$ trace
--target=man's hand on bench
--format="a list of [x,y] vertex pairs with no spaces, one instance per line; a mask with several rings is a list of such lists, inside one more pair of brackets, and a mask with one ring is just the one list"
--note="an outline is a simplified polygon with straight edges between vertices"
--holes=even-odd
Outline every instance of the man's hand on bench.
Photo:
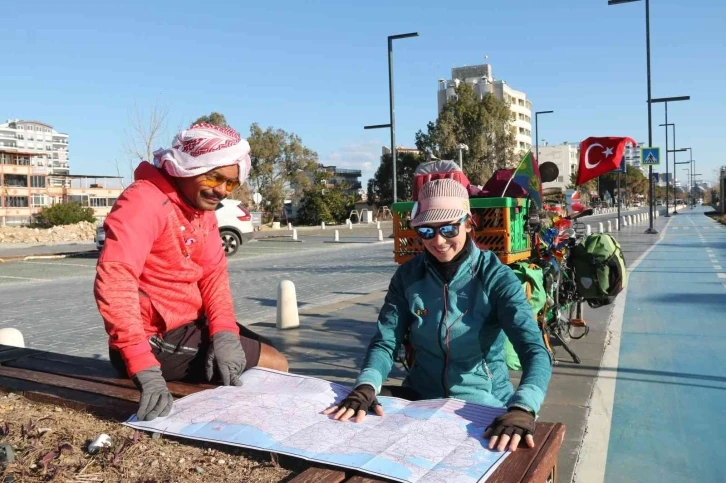
[[134,382],[141,391],[141,397],[137,414],[137,418],[141,421],[149,421],[155,419],[156,417],[168,415],[172,408],[173,402],[173,398],[169,391],[165,380],[162,375],[160,367],[155,366],[136,373],[133,377]]

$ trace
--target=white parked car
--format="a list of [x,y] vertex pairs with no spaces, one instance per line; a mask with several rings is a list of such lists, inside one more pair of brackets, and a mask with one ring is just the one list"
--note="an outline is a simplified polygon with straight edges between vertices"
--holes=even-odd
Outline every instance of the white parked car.
[[251,219],[251,215],[239,200],[225,199],[220,202],[215,211],[222,240],[223,248],[227,256],[234,255],[242,243],[248,242],[253,238],[254,228]]
[[[223,246],[226,256],[234,255],[237,251],[240,245],[251,240],[253,237],[254,229],[249,211],[237,200],[227,199],[221,201],[215,211]],[[105,240],[105,232],[102,224],[97,227],[94,240],[97,250],[102,250]]]

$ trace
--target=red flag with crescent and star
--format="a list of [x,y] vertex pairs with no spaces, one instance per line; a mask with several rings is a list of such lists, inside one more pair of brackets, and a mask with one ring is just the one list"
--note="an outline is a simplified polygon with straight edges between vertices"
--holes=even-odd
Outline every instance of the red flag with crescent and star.
[[582,141],[577,179],[577,185],[580,185],[601,175],[619,168],[627,144],[638,145],[635,141],[628,137],[590,137]]

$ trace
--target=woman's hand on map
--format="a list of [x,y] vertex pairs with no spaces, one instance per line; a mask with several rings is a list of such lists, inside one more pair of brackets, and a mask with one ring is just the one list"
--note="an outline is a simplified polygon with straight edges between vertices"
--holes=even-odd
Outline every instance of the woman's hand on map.
[[137,413],[138,420],[143,421],[149,421],[154,419],[159,416],[163,417],[168,415],[172,408],[173,402],[173,398],[168,389],[160,367],[154,366],[147,369],[140,371],[134,375],[132,379],[141,392],[139,407]]
[[533,435],[535,431],[535,419],[533,414],[523,409],[512,407],[504,414],[495,419],[486,430],[483,436],[485,438],[490,438],[488,447],[491,451],[496,446],[499,452],[504,451],[508,445],[510,451],[515,452],[523,436],[526,444],[530,448],[534,448],[534,442]]
[[384,416],[383,408],[376,398],[375,390],[371,385],[365,384],[358,386],[338,405],[332,406],[322,413],[326,415],[334,414],[333,419],[343,421],[347,421],[354,416],[353,421],[357,423],[363,421],[368,412],[372,410],[377,416]]

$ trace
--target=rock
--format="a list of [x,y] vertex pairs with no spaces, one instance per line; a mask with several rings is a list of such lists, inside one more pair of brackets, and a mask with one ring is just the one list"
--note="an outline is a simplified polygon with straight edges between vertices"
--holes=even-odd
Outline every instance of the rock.
[[200,467],[196,467],[195,470],[198,474],[200,474],[204,473],[204,469]]
[[179,459],[178,464],[184,464],[185,460],[186,459],[183,458]]
[[151,462],[151,466],[154,467],[158,466],[159,465],[159,461],[158,460],[154,460]]
[[223,459],[219,459],[216,464],[223,465],[227,462]]

